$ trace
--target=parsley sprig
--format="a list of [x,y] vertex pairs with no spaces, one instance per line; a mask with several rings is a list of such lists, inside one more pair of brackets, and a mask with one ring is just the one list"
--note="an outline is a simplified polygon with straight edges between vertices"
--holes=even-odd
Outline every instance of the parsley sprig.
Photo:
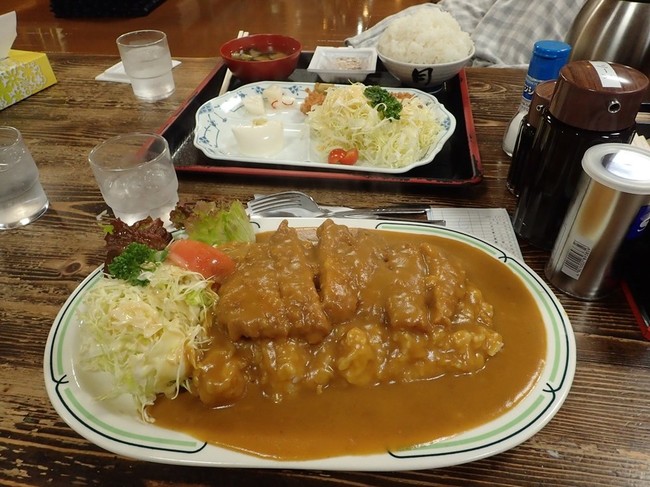
[[153,249],[146,245],[141,243],[134,242],[129,244],[123,252],[115,258],[108,266],[109,273],[115,277],[126,281],[135,286],[144,286],[149,283],[148,279],[141,277],[144,270],[152,270],[152,267],[163,260],[166,252]]
[[377,86],[371,86],[364,89],[364,95],[369,101],[370,105],[377,109],[377,110],[382,116],[384,118],[399,120],[402,107],[401,102],[384,88]]

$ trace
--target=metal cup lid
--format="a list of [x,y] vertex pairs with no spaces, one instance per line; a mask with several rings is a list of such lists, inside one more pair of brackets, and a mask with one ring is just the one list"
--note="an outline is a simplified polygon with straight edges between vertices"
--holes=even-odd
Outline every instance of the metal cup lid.
[[650,195],[650,150],[622,143],[607,143],[594,146],[585,151],[582,161],[582,167],[586,174],[596,181],[612,189],[625,193],[640,195]]

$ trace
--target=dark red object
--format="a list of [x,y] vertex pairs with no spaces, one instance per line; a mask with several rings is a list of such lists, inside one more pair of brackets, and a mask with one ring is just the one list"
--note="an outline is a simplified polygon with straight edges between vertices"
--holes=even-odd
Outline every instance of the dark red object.
[[[276,34],[257,34],[230,40],[222,45],[220,49],[220,55],[234,76],[245,82],[286,80],[296,68],[302,48],[301,43],[292,37]],[[245,61],[233,58],[231,54],[254,49],[261,52],[284,52],[288,57],[272,60]]]

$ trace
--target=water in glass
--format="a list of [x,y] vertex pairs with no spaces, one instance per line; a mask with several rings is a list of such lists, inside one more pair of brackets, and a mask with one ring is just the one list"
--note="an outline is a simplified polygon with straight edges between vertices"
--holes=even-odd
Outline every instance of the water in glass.
[[[39,180],[39,172],[32,156],[25,147],[20,134],[17,130],[10,127],[0,127],[0,229],[10,229],[25,225],[35,220],[43,214],[48,208],[48,200]],[[13,142],[9,143],[9,138],[14,138]]]
[[165,46],[155,45],[128,50],[123,54],[125,66],[129,66],[128,71],[135,96],[144,100],[154,101],[166,98],[174,92],[175,86],[171,70],[172,64],[171,56],[169,51]]
[[143,170],[136,173],[129,171],[116,173],[108,177],[101,189],[103,197],[116,216],[126,223],[130,225],[149,216],[168,222],[170,212],[174,209],[178,201],[178,181],[173,167],[166,161],[161,161],[147,166]]

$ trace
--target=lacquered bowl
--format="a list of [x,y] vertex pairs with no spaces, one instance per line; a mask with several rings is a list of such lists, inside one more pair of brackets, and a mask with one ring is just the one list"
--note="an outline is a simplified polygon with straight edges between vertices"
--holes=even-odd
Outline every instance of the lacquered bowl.
[[[296,68],[302,47],[300,42],[294,38],[288,36],[276,34],[256,34],[230,40],[223,44],[220,49],[220,55],[234,76],[245,82],[283,80],[287,79]],[[281,52],[288,55],[279,59],[267,60],[244,60],[233,58],[233,53],[245,52],[253,49],[262,52]]]

